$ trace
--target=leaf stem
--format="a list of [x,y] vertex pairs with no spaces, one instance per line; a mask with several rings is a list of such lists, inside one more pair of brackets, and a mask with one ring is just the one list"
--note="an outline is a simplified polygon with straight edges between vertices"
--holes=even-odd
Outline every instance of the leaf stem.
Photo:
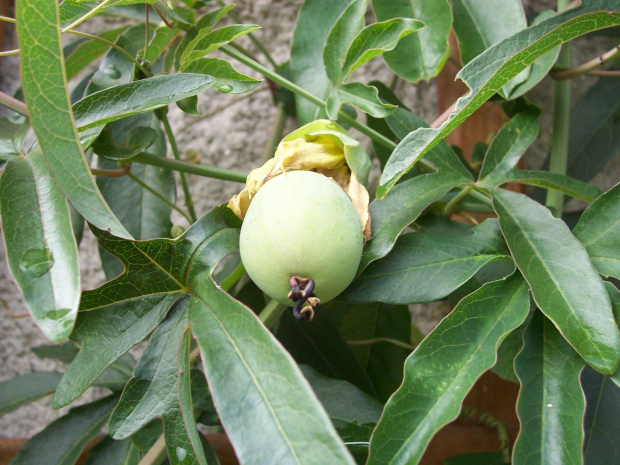
[[[570,117],[571,96],[570,81],[564,80],[555,83],[555,93],[553,127],[552,142],[550,157],[549,172],[561,174],[565,175],[567,170],[568,144]],[[563,204],[563,194],[553,190],[547,190],[546,205],[551,211],[555,217],[561,217]],[[570,68],[572,60],[572,43],[562,45],[557,62],[558,65],[565,68]],[[563,11],[567,6],[568,0],[558,0],[558,12]]]
[[162,463],[167,456],[166,453],[166,448],[165,437],[163,433],[151,447],[140,461],[138,465],[158,465]]
[[152,76],[152,73],[145,69],[136,58],[132,56],[125,50],[117,44],[106,39],[98,36],[78,31],[67,31],[68,33],[104,43],[118,51],[135,64],[135,65],[145,76],[150,77]]
[[184,217],[187,221],[191,223],[190,217],[181,209],[178,206],[171,202],[158,192],[149,186],[140,179],[131,173],[127,173],[127,176],[140,186],[155,196],[167,205],[172,208]]
[[4,51],[0,52],[0,57],[2,57],[16,55],[20,54],[20,49],[16,49],[14,50]]
[[89,12],[83,16],[79,18],[71,24],[65,28],[60,30],[63,34],[70,31],[74,28],[81,24],[85,21],[94,16],[103,8],[113,0],[105,0],[98,5]]
[[601,67],[605,63],[614,59],[620,55],[620,44],[612,49],[585,63],[571,68],[553,71],[550,73],[550,77],[556,80],[563,80],[570,79],[577,76],[585,74],[589,74],[593,71]]
[[148,165],[157,166],[180,172],[218,179],[242,183],[246,183],[247,174],[240,172],[218,168],[192,163],[181,160],[176,160],[168,158],[160,157],[145,153],[140,153],[131,159],[131,161]]
[[348,345],[368,345],[383,342],[389,343],[405,349],[411,351],[415,350],[416,346],[394,339],[388,338],[381,337],[365,340],[348,340],[346,341]]
[[222,281],[220,286],[223,291],[229,291],[245,273],[245,268],[241,262],[232,272],[231,274]]
[[[197,218],[187,180],[183,171],[179,171],[179,175],[185,198],[185,205],[188,211],[192,223],[196,222]],[[166,135],[171,147],[175,160],[180,161],[181,159],[180,154],[176,140],[171,128],[167,115],[163,115],[161,119],[164,126]]]
[[24,116],[29,117],[28,109],[24,103],[0,91],[0,105],[1,105]]
[[272,158],[277,147],[283,135],[284,128],[286,123],[287,117],[283,104],[279,103],[278,102],[275,120],[271,129],[269,136],[263,155],[263,163]]
[[2,16],[0,14],[0,21],[6,22],[14,24],[16,24],[16,20],[13,18]]
[[468,185],[455,195],[445,206],[443,212],[444,216],[450,216],[455,206],[466,196],[475,188],[472,184]]
[[280,318],[286,309],[286,306],[272,299],[263,309],[259,314],[259,318],[267,328],[272,328]]
[[122,168],[117,170],[103,169],[91,168],[90,170],[93,175],[105,177],[116,178],[122,177],[129,174],[131,168],[130,164]]

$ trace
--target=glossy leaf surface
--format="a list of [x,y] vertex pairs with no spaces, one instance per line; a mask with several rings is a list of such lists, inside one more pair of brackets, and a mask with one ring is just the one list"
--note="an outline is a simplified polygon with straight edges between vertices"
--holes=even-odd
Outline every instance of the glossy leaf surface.
[[[18,36],[21,48],[21,68],[23,92],[29,111],[31,123],[50,171],[64,194],[83,217],[96,226],[105,229],[110,228],[111,232],[119,237],[132,238],[114,215],[103,199],[92,178],[79,141],[70,105],[66,87],[66,80],[59,29],[58,3],[52,0],[25,0],[18,3],[16,12]],[[53,119],[47,116],[54,115]]]
[[485,284],[482,288],[464,299],[423,341],[409,357],[405,365],[405,378],[401,387],[386,404],[383,415],[376,428],[371,439],[369,465],[380,464],[409,464],[418,462],[433,435],[443,426],[457,417],[461,407],[462,400],[478,378],[495,363],[497,348],[504,337],[522,323],[530,309],[527,285],[518,273],[506,279]]
[[30,465],[34,464],[59,465],[73,465],[78,458],[82,450],[93,438],[99,434],[100,430],[107,420],[110,413],[116,404],[118,397],[114,395],[99,400],[95,402],[71,409],[68,414],[52,422],[44,429],[32,437],[19,451],[12,461],[10,465]]
[[569,10],[509,37],[491,47],[473,60],[457,75],[467,84],[471,91],[468,95],[458,100],[455,109],[447,120],[437,129],[419,129],[406,137],[393,153],[383,172],[377,194],[378,198],[383,198],[399,179],[423,156],[515,76],[538,58],[559,45],[574,38],[592,31],[620,24],[620,13],[614,0],[594,0]]
[[517,405],[517,411],[521,424],[521,430],[514,447],[513,456],[514,463],[526,465],[535,464],[581,464],[581,449],[583,438],[583,429],[582,424],[585,408],[585,400],[579,379],[585,363],[556,329],[551,321],[544,317],[540,312],[536,312],[524,333],[524,347],[515,360],[515,371],[521,383],[521,388]]
[[452,13],[449,2],[445,0],[438,0],[430,2],[422,0],[372,0],[373,9],[379,21],[384,21],[396,17],[411,18],[421,21],[425,27],[408,36],[403,38],[393,51],[387,52],[384,57],[386,63],[398,76],[411,82],[417,82],[423,79],[429,79],[437,75],[449,57],[448,35],[452,25]]
[[79,304],[81,287],[76,243],[72,233],[68,205],[39,150],[35,150],[25,159],[12,159],[6,164],[0,179],[0,213],[2,220],[4,238],[10,270],[24,296],[29,311],[37,325],[50,340],[59,341],[67,338],[73,329]]
[[620,356],[620,344],[617,327],[613,318],[609,297],[601,280],[591,263],[585,249],[573,235],[563,221],[553,218],[549,210],[523,194],[497,189],[494,193],[493,205],[498,215],[502,231],[517,265],[530,286],[537,305],[546,316],[550,318],[567,340],[583,358],[597,370],[609,374],[615,372]]
[[507,259],[509,254],[495,220],[486,220],[466,235],[455,235],[447,233],[408,233],[398,239],[392,251],[385,257],[367,267],[338,298],[351,302],[368,302],[377,301],[396,304],[405,304],[434,301],[443,298],[462,285],[486,264],[499,259]]
[[620,192],[620,184],[617,185],[602,195],[584,211],[573,231],[573,233],[585,247],[592,261],[598,272],[606,276],[611,276],[620,279]]

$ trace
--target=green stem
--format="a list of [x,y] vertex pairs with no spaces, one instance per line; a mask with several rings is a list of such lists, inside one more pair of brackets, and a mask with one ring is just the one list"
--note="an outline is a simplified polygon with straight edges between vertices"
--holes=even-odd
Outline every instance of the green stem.
[[151,78],[152,74],[142,66],[136,58],[132,56],[125,50],[117,44],[106,39],[98,36],[78,31],[67,31],[68,33],[104,43],[118,51],[135,64],[135,66],[146,76]]
[[259,318],[267,328],[273,327],[287,308],[286,306],[272,299],[264,308],[259,314]]
[[242,263],[235,268],[231,274],[222,281],[220,286],[223,291],[229,291],[239,280],[243,276],[245,272],[245,268]]
[[132,162],[140,163],[148,165],[157,166],[183,173],[187,173],[212,178],[242,183],[246,183],[247,174],[245,173],[228,170],[191,163],[184,161],[161,157],[145,153],[140,153],[131,159]]
[[24,116],[29,117],[29,114],[26,105],[22,102],[0,91],[0,105],[1,105]]
[[13,18],[2,16],[0,14],[0,21],[6,22],[14,24],[16,24],[16,20]]
[[446,205],[444,209],[444,216],[449,216],[452,212],[455,206],[466,196],[473,190],[474,186],[473,185],[469,185],[464,188],[449,201]]
[[[261,52],[273,67],[276,70],[278,66],[277,64],[268,51],[259,40],[255,37],[253,33],[248,34],[249,38],[254,44]],[[238,23],[242,23],[241,19],[232,11],[228,13],[228,14],[234,21]],[[222,0],[217,0],[218,5],[223,8],[227,4]]]
[[94,16],[103,8],[113,0],[105,0],[98,5],[89,12],[83,16],[79,18],[74,22],[65,28],[60,31],[64,33],[71,31],[75,27],[81,24],[85,21]]
[[[179,175],[185,198],[185,204],[191,219],[192,223],[196,222],[197,218],[188,184],[183,171],[179,171]],[[169,121],[166,115],[163,115],[161,119],[164,126],[166,135],[176,161],[181,161],[180,153],[176,141],[174,134],[172,131]]]
[[556,80],[564,80],[585,74],[590,74],[595,70],[601,67],[605,63],[614,59],[620,55],[620,44],[611,50],[583,64],[567,69],[560,70],[550,73],[551,77]]
[[16,55],[20,54],[20,49],[16,49],[14,50],[4,51],[0,52],[0,57],[2,57]]
[[263,163],[273,157],[279,143],[282,138],[284,129],[286,123],[287,117],[283,104],[278,103],[277,108],[276,117],[269,135],[268,142],[267,142],[263,156]]
[[[555,83],[555,93],[553,127],[552,142],[550,157],[549,172],[566,175],[568,152],[568,142],[570,119],[570,103],[571,105],[570,81],[559,81]],[[563,204],[563,194],[553,190],[547,190],[546,205],[552,212],[555,217],[561,217]],[[570,68],[572,60],[572,44],[568,43],[561,47],[560,53],[557,61],[557,65],[564,68]],[[568,0],[558,0],[558,13],[567,8]]]
[[365,340],[348,340],[346,341],[348,345],[369,345],[377,343],[384,342],[412,351],[416,349],[416,346],[395,339],[381,337]]
[[127,173],[127,176],[134,181],[138,185],[152,194],[179,213],[191,223],[190,217],[181,209],[178,206],[171,202],[158,192],[131,173]]
[[166,449],[165,436],[162,434],[148,451],[143,457],[140,461],[138,465],[158,465],[162,463],[167,456],[166,453]]

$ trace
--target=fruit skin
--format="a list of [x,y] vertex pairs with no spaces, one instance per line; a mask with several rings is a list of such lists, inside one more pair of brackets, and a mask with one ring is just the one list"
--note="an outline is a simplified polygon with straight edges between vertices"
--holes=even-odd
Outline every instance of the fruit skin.
[[307,171],[290,171],[270,179],[256,194],[250,205],[242,225],[240,236],[240,251],[242,261],[249,275],[259,288],[272,298],[290,307],[294,303],[286,297],[290,291],[289,279],[294,276],[313,279],[316,284],[314,293],[323,303],[337,296],[348,286],[355,276],[361,257],[363,245],[363,234],[359,218],[351,201],[339,186],[332,180],[318,173]]

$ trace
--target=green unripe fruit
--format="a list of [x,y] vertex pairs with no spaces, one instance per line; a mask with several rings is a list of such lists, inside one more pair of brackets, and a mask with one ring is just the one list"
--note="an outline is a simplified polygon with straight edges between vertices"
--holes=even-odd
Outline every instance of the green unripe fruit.
[[259,288],[273,299],[290,306],[294,304],[287,296],[291,289],[289,281],[292,276],[315,280],[314,294],[323,302],[333,299],[346,288],[354,278],[360,262],[363,244],[363,236],[360,220],[352,203],[345,193],[335,182],[320,174],[308,171],[291,171],[272,178],[257,192],[250,205],[242,225],[240,237],[240,251],[242,261],[249,275]]

